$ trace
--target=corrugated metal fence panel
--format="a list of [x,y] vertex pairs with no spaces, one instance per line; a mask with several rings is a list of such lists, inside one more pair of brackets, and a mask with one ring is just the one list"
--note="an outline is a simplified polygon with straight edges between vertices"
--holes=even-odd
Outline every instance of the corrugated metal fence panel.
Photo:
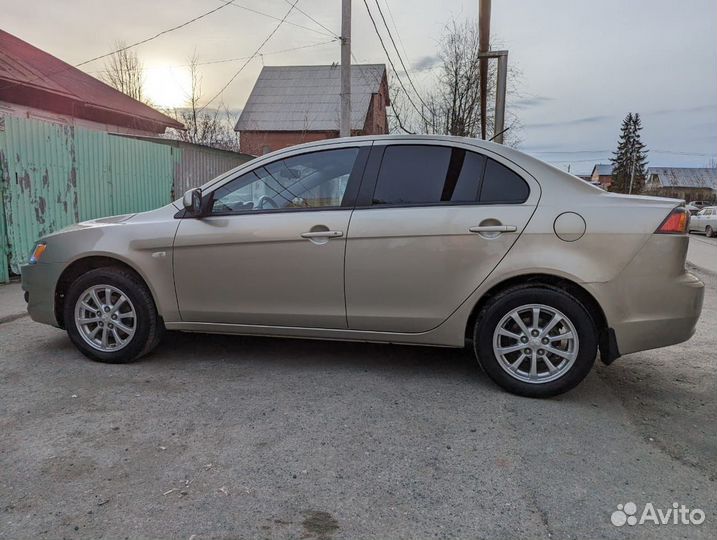
[[7,156],[5,150],[5,130],[6,123],[4,117],[0,116],[0,283],[6,283],[9,279],[9,243],[7,237],[6,221],[4,209],[5,205],[5,194],[7,190],[8,175]]
[[72,126],[22,118],[0,116],[0,283],[8,280],[8,263],[12,272],[17,272],[38,238],[75,222],[111,215],[145,211],[167,204],[187,190],[200,185],[250,159],[247,155],[211,149],[174,141],[152,141],[142,137],[119,136]]
[[238,154],[190,145],[184,145],[174,149],[177,154],[174,189],[175,198],[179,198],[185,191],[197,187],[245,162],[253,158],[244,154]]
[[102,132],[79,129],[75,131],[75,159],[78,195],[79,219],[81,221],[112,215],[113,214],[112,179],[110,173],[110,148],[107,135]]
[[20,263],[26,258],[34,243],[41,236],[78,221],[76,181],[73,162],[73,127],[19,118],[5,118],[4,151],[7,157],[7,173],[4,198],[6,230],[10,251],[9,263],[12,271],[18,272]]
[[173,179],[173,164],[171,147],[156,144],[136,139],[108,136],[110,143],[110,156],[112,185],[113,213],[118,214],[150,210],[171,203]]

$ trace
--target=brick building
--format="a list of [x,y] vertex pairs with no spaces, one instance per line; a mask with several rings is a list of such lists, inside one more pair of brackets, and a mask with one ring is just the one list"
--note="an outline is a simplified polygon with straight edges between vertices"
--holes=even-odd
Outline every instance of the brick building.
[[593,169],[590,178],[591,183],[595,184],[599,184],[603,189],[608,190],[612,183],[612,172],[613,166],[610,164],[596,164]]
[[[338,137],[340,113],[340,67],[336,65],[321,66],[267,66],[263,68],[235,127],[240,134],[240,151],[247,154],[260,155],[300,143]],[[386,108],[390,103],[385,65],[381,64],[351,65],[351,127],[353,135],[387,134],[388,130]]]

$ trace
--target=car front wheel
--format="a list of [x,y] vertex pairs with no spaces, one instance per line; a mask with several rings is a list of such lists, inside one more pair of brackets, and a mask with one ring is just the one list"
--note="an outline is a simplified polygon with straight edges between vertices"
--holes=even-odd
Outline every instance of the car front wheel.
[[124,269],[110,267],[91,270],[74,281],[70,286],[65,297],[64,312],[64,322],[70,339],[85,356],[97,361],[109,363],[127,363],[138,359],[152,350],[160,341],[163,331],[163,325],[159,317],[150,292],[136,275]]
[[588,311],[578,300],[564,290],[549,286],[531,286],[511,288],[492,298],[482,310],[477,319],[474,331],[474,350],[481,366],[494,382],[512,393],[530,397],[550,397],[570,390],[582,381],[592,368],[597,352],[597,328]]
[[708,225],[709,226],[706,226],[705,232],[706,236],[710,238],[714,236],[715,235],[714,231],[712,227]]

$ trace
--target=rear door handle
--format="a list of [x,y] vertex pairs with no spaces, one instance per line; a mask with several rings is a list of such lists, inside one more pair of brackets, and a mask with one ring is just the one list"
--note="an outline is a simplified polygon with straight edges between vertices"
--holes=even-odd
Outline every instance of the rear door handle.
[[518,227],[511,225],[487,225],[483,226],[478,226],[470,227],[468,231],[476,233],[489,232],[496,232],[500,233],[507,232],[516,232]]
[[344,236],[342,231],[309,231],[311,232],[305,232],[299,235],[303,238],[309,239],[318,238],[335,238]]

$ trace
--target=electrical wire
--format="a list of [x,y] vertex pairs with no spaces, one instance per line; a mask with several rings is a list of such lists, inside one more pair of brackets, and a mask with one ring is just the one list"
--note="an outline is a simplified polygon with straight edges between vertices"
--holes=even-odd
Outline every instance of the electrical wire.
[[[144,44],[164,35],[184,27],[218,11],[232,4],[233,0],[228,0],[218,7],[203,13],[183,23],[159,32],[152,36],[115,50],[78,63],[74,65],[67,65],[67,67],[47,73],[43,73],[35,75],[26,82],[33,82],[42,78],[51,77],[58,74],[63,73],[87,64],[130,49],[137,46]],[[4,86],[0,86],[0,91],[16,85],[16,83],[11,83]]]
[[367,0],[362,0],[365,6],[381,45],[398,81],[406,96],[409,102],[419,115],[424,122],[430,125],[430,121],[423,115],[422,111],[418,108],[408,92],[407,91],[403,82],[399,76],[398,73],[385,45],[382,37],[379,31],[372,13],[368,5]]
[[397,24],[392,13],[389,0],[384,0],[387,9],[395,31],[402,49],[405,57],[410,64],[410,58],[408,57],[408,53],[400,35]]
[[[312,20],[327,30],[328,30],[329,34],[310,27],[305,26],[289,21],[285,21],[286,24],[323,35],[333,37],[339,37],[332,31],[319,23],[312,18]],[[281,20],[281,18],[240,4],[232,3],[231,5],[236,8],[260,15],[277,21]],[[290,4],[289,0],[285,1]],[[295,8],[300,12],[299,8]],[[301,12],[308,16],[305,12]]]
[[[296,10],[308,18],[316,24],[321,27],[335,37],[340,39],[340,36],[335,33],[335,32],[324,25],[305,11],[299,7],[295,7]],[[291,4],[290,0],[284,0],[287,4]]]
[[146,43],[158,38],[164,35],[187,26],[232,4],[234,0],[230,0],[215,8],[208,11],[183,23],[159,32],[152,36],[123,47],[108,53],[97,56],[74,65],[74,67],[79,67],[87,64],[127,50]]
[[423,100],[420,93],[415,86],[411,77],[408,69],[405,64],[398,48],[385,18],[382,10],[378,0],[374,0],[377,7],[382,20],[387,31],[392,44],[407,77],[410,85],[421,103],[426,109],[430,109],[427,105]]
[[[263,56],[281,54],[314,47],[335,43],[339,38],[334,39],[285,49],[263,53],[262,54]],[[209,65],[239,61],[251,58],[250,56],[231,58],[211,60],[203,62],[198,62],[193,65],[200,66]],[[190,67],[190,64],[183,64],[179,65],[174,65],[144,68],[144,70]],[[108,70],[97,70],[86,73],[96,74],[109,72]]]
[[223,93],[243,70],[261,51],[264,46],[274,35],[279,29],[294,9],[299,0],[295,0],[283,17],[275,27],[262,42],[256,50],[242,65],[232,76],[222,88],[206,103],[200,108],[198,112],[202,111]]

